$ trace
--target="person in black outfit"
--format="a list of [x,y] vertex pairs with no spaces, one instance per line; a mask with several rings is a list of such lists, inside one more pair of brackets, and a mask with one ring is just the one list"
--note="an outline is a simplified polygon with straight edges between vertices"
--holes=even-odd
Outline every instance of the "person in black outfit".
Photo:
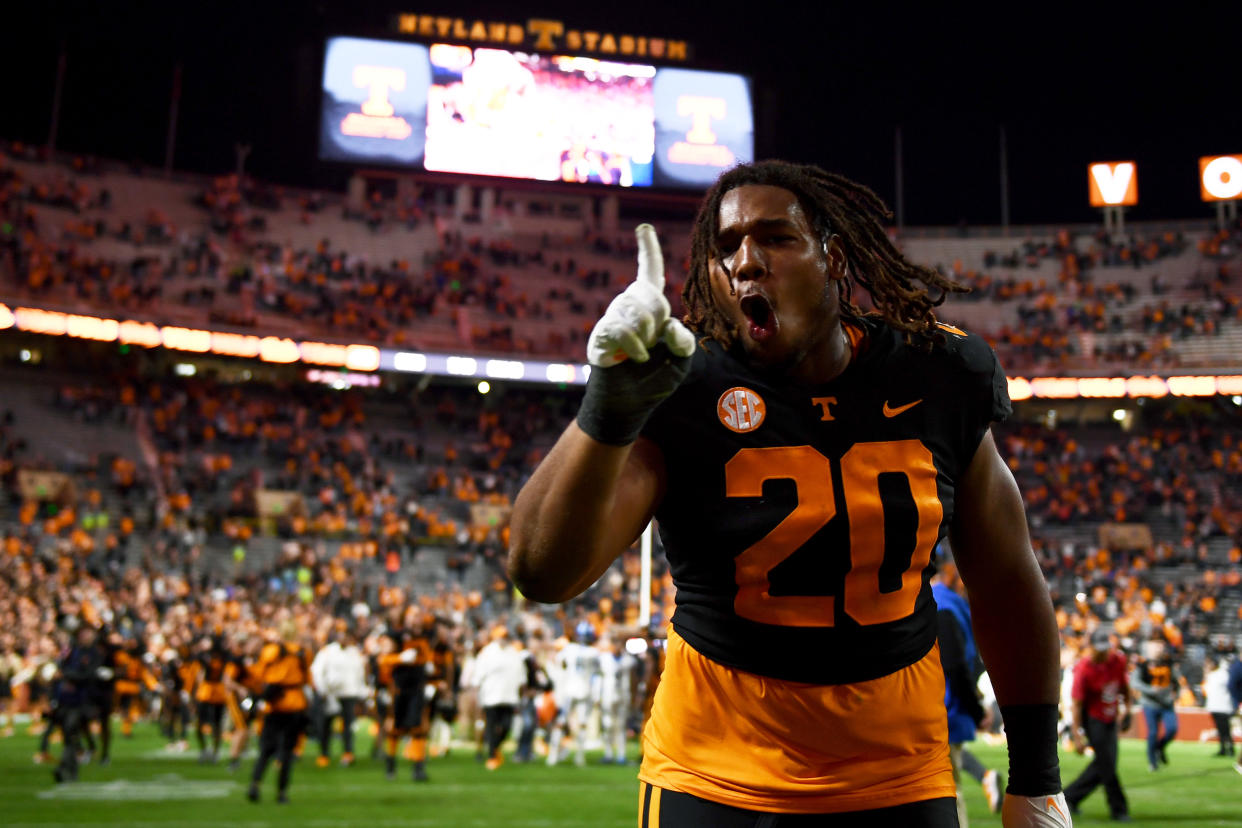
[[91,685],[91,696],[94,719],[99,723],[100,741],[100,766],[106,766],[110,763],[111,729],[111,720],[116,694],[117,653],[122,649],[122,639],[118,633],[104,629],[99,632],[97,639],[101,665]]
[[[531,648],[531,639],[524,641],[524,658],[527,676],[522,692],[522,699],[519,706],[521,728],[513,758],[518,763],[530,762],[533,757],[534,741],[539,724],[537,710],[537,700],[543,694],[553,689],[551,679]],[[537,632],[532,638],[538,641],[541,637]]]
[[96,630],[83,623],[76,631],[74,644],[58,663],[59,679],[55,695],[63,739],[63,748],[60,763],[52,772],[56,782],[75,781],[78,777],[78,751],[83,732],[93,717],[92,697],[94,683],[103,664],[102,653],[96,643]]

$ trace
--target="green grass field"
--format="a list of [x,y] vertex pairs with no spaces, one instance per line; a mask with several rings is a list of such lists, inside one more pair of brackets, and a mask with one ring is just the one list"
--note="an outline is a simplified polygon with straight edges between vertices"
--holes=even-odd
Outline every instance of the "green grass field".
[[[173,828],[177,826],[233,826],[255,828],[289,824],[309,828],[427,826],[502,826],[506,828],[555,828],[577,826],[628,828],[636,824],[636,767],[601,766],[595,754],[586,767],[507,764],[491,773],[475,762],[472,750],[457,747],[449,757],[429,760],[430,783],[415,784],[409,780],[409,764],[403,761],[397,781],[386,781],[381,765],[364,758],[352,768],[314,766],[315,748],[308,744],[306,757],[295,766],[289,805],[275,804],[275,767],[270,768],[259,805],[243,798],[252,760],[234,776],[224,765],[200,766],[193,749],[182,754],[168,754],[151,726],[143,725],[134,740],[116,739],[111,766],[85,765],[78,783],[54,785],[50,766],[31,762],[38,742],[25,734],[0,740],[0,825],[16,828],[27,826],[133,826],[137,828]],[[1242,776],[1233,771],[1228,760],[1210,756],[1214,746],[1178,743],[1170,747],[1171,766],[1153,774],[1146,770],[1142,743],[1129,741],[1122,745],[1122,773],[1135,825],[1189,827],[1242,826]],[[988,813],[980,787],[967,781],[972,826],[1000,826],[1000,818]],[[1084,802],[1076,826],[1109,825],[1102,790]],[[1004,767],[1004,748],[974,744],[975,753],[989,766]],[[1063,756],[1063,773],[1068,781],[1086,764],[1082,756]],[[367,756],[371,740],[362,738],[360,756]]]

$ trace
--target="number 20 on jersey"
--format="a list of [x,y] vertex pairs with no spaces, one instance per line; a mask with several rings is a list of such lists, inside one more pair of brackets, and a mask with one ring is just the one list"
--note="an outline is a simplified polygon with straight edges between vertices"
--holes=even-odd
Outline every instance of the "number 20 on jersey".
[[[742,449],[725,465],[726,497],[761,497],[767,480],[788,479],[794,482],[799,500],[796,508],[768,533],[735,558],[735,574],[738,590],[733,607],[739,616],[764,624],[804,627],[830,627],[835,625],[837,597],[843,600],[845,614],[863,626],[897,621],[912,614],[922,583],[922,574],[936,545],[943,513],[936,482],[937,474],[931,453],[918,439],[856,443],[840,459],[844,506],[848,515],[850,566],[840,595],[770,595],[769,572],[808,541],[837,514],[831,461],[810,445]],[[917,511],[916,541],[909,567],[901,574],[901,586],[897,591],[880,592],[880,569],[885,556],[884,511],[878,477],[885,473],[899,473],[906,477]]]

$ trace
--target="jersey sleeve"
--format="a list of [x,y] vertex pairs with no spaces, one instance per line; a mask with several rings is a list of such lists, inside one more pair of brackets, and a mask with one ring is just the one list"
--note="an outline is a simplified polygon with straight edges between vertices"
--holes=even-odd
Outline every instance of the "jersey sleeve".
[[945,330],[945,347],[954,377],[950,387],[954,388],[958,399],[962,401],[961,442],[960,448],[964,462],[969,462],[992,423],[1003,422],[1012,414],[1013,408],[1008,392],[1008,380],[993,350],[981,336],[954,330]]
[[1004,422],[1012,413],[1012,405],[1008,392],[1007,378],[993,350],[982,337],[974,333],[957,339],[956,355],[965,372],[967,380],[967,391],[973,404],[972,409],[988,422]]

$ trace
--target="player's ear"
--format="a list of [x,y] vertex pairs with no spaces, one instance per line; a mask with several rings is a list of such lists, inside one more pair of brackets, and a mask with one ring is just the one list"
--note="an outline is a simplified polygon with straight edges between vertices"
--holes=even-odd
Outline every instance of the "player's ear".
[[828,269],[830,279],[837,281],[845,278],[847,274],[847,261],[845,251],[838,234],[833,234],[823,241],[822,247]]

